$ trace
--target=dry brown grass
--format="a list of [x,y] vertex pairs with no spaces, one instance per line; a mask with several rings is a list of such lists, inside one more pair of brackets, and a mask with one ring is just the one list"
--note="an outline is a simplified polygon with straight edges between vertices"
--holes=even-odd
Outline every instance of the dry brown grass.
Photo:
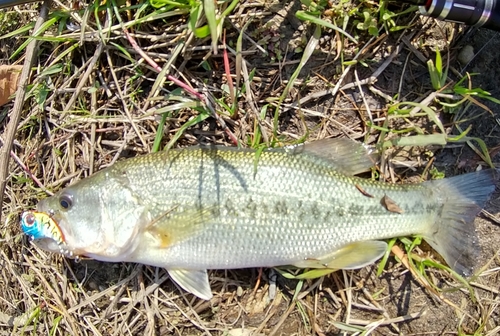
[[[492,335],[499,334],[500,232],[492,223],[484,220],[478,223],[483,244],[487,245],[481,265],[486,265],[471,283],[475,300],[459,282],[437,268],[427,270],[430,282],[442,290],[431,290],[420,284],[403,263],[391,258],[382,275],[377,277],[374,265],[359,271],[341,271],[320,279],[300,282],[277,277],[278,294],[270,299],[268,271],[258,280],[257,270],[210,271],[210,277],[214,298],[208,303],[177,289],[163,269],[133,264],[113,264],[84,260],[76,261],[49,254],[35,247],[20,233],[18,213],[34,206],[37,200],[122,158],[146,153],[152,150],[161,118],[158,109],[189,101],[196,105],[196,99],[181,91],[171,94],[178,88],[148,65],[131,45],[113,12],[98,14],[102,28],[98,28],[91,13],[72,11],[74,22],[86,28],[83,32],[58,31],[55,25],[44,35],[63,37],[67,41],[58,43],[44,42],[38,47],[27,97],[17,130],[12,153],[23,166],[11,159],[2,210],[0,273],[0,333],[8,335],[310,335],[332,335],[345,331],[369,334],[455,334],[459,333]],[[242,83],[255,71],[246,93],[237,99],[238,113],[232,117],[217,100],[232,104],[231,97],[223,88],[227,83],[221,49],[217,56],[211,53],[210,39],[196,39],[186,28],[187,14],[169,16],[129,28],[132,37],[143,51],[165,70],[205,95],[227,127],[243,146],[265,142],[283,145],[305,138],[309,140],[342,136],[374,143],[380,138],[380,129],[370,128],[369,121],[381,127],[388,118],[388,105],[396,101],[421,101],[442,111],[430,98],[432,92],[425,62],[432,58],[435,45],[448,52],[453,67],[460,36],[458,28],[411,16],[399,18],[398,25],[413,23],[413,28],[389,34],[382,32],[377,38],[362,33],[357,44],[341,39],[340,35],[328,30],[324,31],[317,50],[309,60],[280,108],[277,127],[273,124],[274,108],[301,56],[295,48],[304,47],[312,33],[312,25],[300,23],[293,15],[301,4],[242,1],[226,20],[226,43],[234,50],[242,27],[251,19],[243,41]],[[415,179],[434,164],[451,174],[466,169],[471,170],[484,163],[462,144],[436,158],[421,148],[388,151],[380,168],[381,178],[393,182]],[[219,121],[210,117],[185,130],[174,146],[210,143],[232,145],[232,140]],[[191,120],[201,113],[186,104],[171,110],[162,133],[162,149]],[[470,109],[461,116],[463,120],[471,119],[475,136],[488,136],[492,147],[499,133],[492,116],[486,113],[489,123],[483,125],[472,117],[478,110]],[[417,129],[427,133],[435,132],[435,125],[424,116],[418,118],[397,118],[387,125],[393,129]],[[24,41],[15,38],[2,40],[1,51],[7,56]],[[13,15],[29,23],[36,10]],[[120,13],[124,23],[133,21],[134,10]],[[451,132],[453,118],[442,113],[447,131]],[[234,81],[236,54],[230,50],[229,57]],[[341,53],[344,60],[358,60],[356,65],[341,66]],[[494,201],[489,210],[493,216],[500,211]],[[62,66],[59,72],[43,73],[54,66]],[[2,120],[2,133],[11,118]],[[56,1],[56,7],[66,10],[65,5]]]

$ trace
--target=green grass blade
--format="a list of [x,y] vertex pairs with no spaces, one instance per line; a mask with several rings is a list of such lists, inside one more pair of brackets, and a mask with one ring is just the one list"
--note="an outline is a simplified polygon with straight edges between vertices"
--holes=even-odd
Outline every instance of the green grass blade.
[[[134,17],[136,20],[140,18],[143,13],[149,8],[150,8],[150,4],[149,6],[148,2],[147,2],[140,4],[134,15]],[[122,10],[124,9],[120,9],[120,11]]]
[[44,36],[31,36],[30,38],[40,41],[51,42],[57,43],[72,42],[77,41],[74,38],[62,37]]
[[432,60],[428,60],[427,63],[428,71],[429,73],[432,86],[435,90],[437,90],[441,89],[439,76],[433,61]]
[[387,148],[395,146],[401,146],[399,147],[408,146],[418,146],[441,145],[446,145],[447,139],[445,134],[432,134],[428,135],[417,135],[405,137],[397,137],[393,139],[385,141],[383,144],[383,148]]
[[53,336],[59,334],[57,331],[58,331],[58,327],[60,323],[63,318],[63,316],[58,316],[53,320],[51,330],[50,328],[49,336]]
[[152,149],[152,152],[156,152],[160,150],[161,141],[163,137],[163,133],[164,127],[166,120],[169,115],[168,113],[163,113],[161,119],[161,120],[158,126],[155,137],[154,142]]
[[398,108],[402,105],[408,105],[418,107],[427,115],[429,119],[433,121],[443,134],[445,134],[444,126],[434,111],[429,107],[425,105],[419,103],[413,102],[402,102],[394,105],[390,107],[388,112],[389,114],[396,113],[396,111],[401,112],[402,112],[407,115],[407,110],[401,110]]
[[204,38],[210,35],[211,34],[210,27],[207,25],[205,25],[194,29],[195,36],[199,38]]
[[231,14],[231,13],[238,4],[239,2],[239,0],[233,0],[229,5],[223,12],[221,16],[223,18]]
[[300,281],[298,281],[296,286],[294,295],[293,296],[292,300],[294,303],[297,299],[299,294],[302,290],[304,283],[303,279],[302,281],[301,279]]
[[205,111],[201,111],[203,112],[199,114],[196,117],[191,119],[181,126],[174,136],[165,147],[164,150],[169,150],[188,128],[197,124],[203,121],[211,115]]
[[[488,164],[491,168],[495,168],[494,164],[492,162],[487,145],[486,144],[482,139],[475,137],[461,137],[458,141],[454,138],[449,138],[447,139],[453,142],[465,142],[480,156],[482,160]],[[472,142],[472,141],[476,142],[479,146],[481,150],[480,152],[476,147]]]
[[357,333],[364,332],[366,329],[362,327],[351,325],[343,322],[337,321],[331,321],[332,325],[341,330],[345,332],[353,333]]
[[168,112],[172,112],[187,108],[192,109],[194,109],[200,107],[200,103],[196,101],[190,101],[188,102],[183,102],[172,104],[169,105],[158,109],[154,111],[154,114],[157,115],[162,114]]
[[125,57],[132,63],[135,63],[135,61],[132,57],[130,53],[122,46],[113,42],[110,41],[109,43],[115,47],[121,52],[122,52]]
[[182,2],[167,0],[150,0],[151,6],[155,7],[156,8],[160,8],[165,9],[163,8],[167,7],[167,9],[176,8],[190,8],[191,5],[190,2]]
[[385,253],[378,266],[377,271],[377,277],[381,275],[384,269],[391,252],[392,247],[393,247],[397,240],[397,238],[393,238],[388,242],[388,246]]
[[77,42],[73,43],[70,47],[68,47],[55,58],[52,62],[52,64],[56,64],[60,61],[66,56],[72,52],[81,45]]
[[299,19],[303,21],[309,21],[317,25],[326,27],[334,30],[337,31],[347,37],[348,39],[357,44],[357,40],[345,31],[344,30],[329,22],[321,19],[310,14],[304,11],[297,11],[296,16]]
[[298,280],[315,279],[332,273],[338,270],[335,269],[316,269],[306,270],[303,272],[296,275],[289,272],[285,270],[279,268],[275,268],[276,271],[282,276],[287,279],[294,280]]
[[[205,36],[199,36],[199,34],[197,26],[199,20],[202,14],[202,7],[203,6],[199,5],[191,8],[189,16],[188,24],[189,28],[193,31],[198,38],[203,38],[207,36],[208,36],[209,32],[208,26],[203,26],[204,28],[203,29],[207,31]],[[204,34],[206,33],[202,32],[200,32]]]
[[241,78],[242,65],[243,59],[242,54],[243,46],[242,48],[243,42],[243,35],[252,21],[251,17],[241,29],[237,40],[236,49],[236,60],[235,67],[236,77],[235,84],[238,89]]
[[39,75],[39,77],[43,77],[52,75],[61,72],[63,68],[63,65],[61,64],[55,64],[53,65],[48,67],[43,70]]
[[212,0],[203,0],[203,8],[208,24],[212,41],[212,49],[214,54],[217,54],[218,32],[218,25],[216,17],[216,13],[215,2]]
[[277,139],[277,133],[279,110],[281,105],[283,101],[284,101],[298,76],[300,72],[309,59],[316,48],[319,42],[319,38],[321,37],[321,26],[317,25],[315,31],[313,35],[310,39],[304,51],[301,59],[299,64],[296,69],[292,75],[283,92],[279,99],[278,103],[275,110],[273,124],[273,128],[274,138]]
[[437,74],[441,80],[443,73],[443,69],[442,58],[439,50],[437,46],[436,47],[436,62],[435,67]]
[[35,24],[34,22],[33,22],[14,31],[4,35],[0,37],[0,40],[10,38],[21,34],[30,30],[34,28]]
[[39,36],[45,32],[48,28],[55,24],[58,20],[58,18],[51,18],[42,24],[38,30],[33,33],[33,35],[26,40],[11,56],[9,59],[13,59],[26,48],[26,47],[34,38]]

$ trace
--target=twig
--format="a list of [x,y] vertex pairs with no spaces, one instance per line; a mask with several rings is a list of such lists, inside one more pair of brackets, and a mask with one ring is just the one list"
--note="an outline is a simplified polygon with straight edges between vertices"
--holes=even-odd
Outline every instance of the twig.
[[[127,39],[136,52],[154,68],[157,72],[161,72],[162,68],[142,50],[136,42],[134,38],[133,38],[125,27],[123,27],[123,31]],[[202,95],[186,84],[171,75],[167,74],[167,79],[173,82],[180,87],[200,100],[203,101],[204,99]]]
[[99,58],[102,53],[104,46],[104,42],[100,42],[97,47],[89,65],[88,65],[87,69],[83,75],[81,76],[73,94],[69,100],[66,104],[63,110],[65,112],[63,115],[71,108],[72,108],[77,99],[80,95],[82,89],[87,82],[90,75],[94,70],[94,66],[95,66]]
[[[124,94],[120,88],[119,81],[113,66],[113,61],[110,54],[108,50],[105,51],[107,59],[109,65],[111,65],[110,69],[110,73],[116,85],[117,96],[122,103],[123,109],[125,115],[130,121],[132,128],[137,135],[141,141],[143,147],[149,150],[149,147],[136,123],[132,120],[132,114],[129,109],[124,98]],[[124,142],[127,142],[127,139],[125,138]]]
[[[406,322],[410,320],[418,318],[422,316],[427,313],[426,309],[416,313],[412,313],[407,315],[396,317],[397,318],[387,319],[381,320],[379,324],[377,325],[388,325],[390,324]],[[365,326],[369,325],[369,324],[373,323],[372,321],[368,321],[356,319],[350,319],[350,324]]]
[[371,111],[368,103],[365,96],[356,70],[354,70],[355,80],[356,78],[356,83],[358,87],[359,91],[365,106],[367,114],[368,114],[370,121],[373,125],[373,119]]
[[41,272],[39,268],[34,266],[32,260],[25,255],[25,260],[29,265],[31,270],[36,273],[37,277],[43,285],[50,295],[50,296],[57,304],[58,309],[60,309],[61,314],[66,318],[66,322],[73,335],[77,335],[76,330],[79,330],[76,326],[75,322],[70,316],[67,309],[60,296],[54,289],[53,287]]
[[406,70],[411,54],[408,54],[405,60],[402,71],[401,72],[398,89],[397,96],[398,99],[401,99],[401,94],[403,86]]
[[413,46],[411,42],[409,37],[405,36],[403,36],[401,40],[419,60],[424,64],[426,64],[428,59],[416,48]]
[[500,224],[500,218],[483,209],[481,212],[484,216],[488,218],[497,224]]
[[[335,96],[338,91],[344,89],[340,87],[345,77],[351,69],[352,65],[348,65],[343,72],[340,77],[337,81],[337,83],[334,88],[327,89],[310,95],[303,98],[293,104],[295,106],[302,106],[311,100],[320,98],[327,95]],[[374,40],[373,36],[354,57],[351,61],[357,61],[358,58],[363,54],[365,50],[370,44]],[[290,109],[287,109],[282,112],[286,112]]]
[[[211,113],[211,114],[217,121],[221,127],[225,132],[228,136],[233,144],[238,145],[238,141],[236,137],[227,126],[225,122],[217,113],[210,98],[209,92],[207,91],[205,95],[205,99],[203,100],[202,101],[207,108]],[[215,103],[215,99],[213,99],[214,101]]]
[[[328,95],[335,96],[339,92],[360,85],[368,84],[371,85],[375,83],[379,75],[391,64],[393,60],[400,52],[402,48],[402,44],[399,44],[393,52],[372,75],[362,80],[344,85],[345,86],[339,87],[345,77],[349,71],[352,65],[350,65],[345,69],[334,88],[321,91],[315,93],[301,99],[298,103],[294,103],[294,106],[298,105],[301,106],[313,99],[318,99],[324,96]],[[353,61],[357,59],[364,51],[367,45],[369,45],[372,40],[370,40],[358,53],[353,59]]]
[[17,163],[35,183],[36,184],[45,192],[50,196],[54,195],[54,193],[48,190],[39,179],[35,176],[34,176],[30,170],[15,153],[11,150],[10,155]]
[[[3,199],[8,175],[9,159],[13,141],[16,134],[17,128],[20,121],[24,103],[27,85],[36,55],[35,51],[38,45],[38,39],[33,39],[27,47],[25,60],[19,80],[18,87],[15,98],[13,109],[10,117],[10,121],[7,127],[4,143],[0,151],[0,199]],[[33,31],[37,31],[47,19],[51,0],[45,0],[41,8],[40,15],[34,27]]]
[[[204,96],[186,84],[175,77],[167,73],[167,79],[171,81],[178,86],[197,98],[208,108],[212,115],[217,121],[221,127],[226,133],[234,144],[238,146],[238,142],[236,136],[231,132],[222,118],[217,114],[215,110],[211,105],[209,100]],[[123,25],[123,31],[129,42],[136,52],[140,54],[157,72],[161,72],[162,68],[141,49],[134,39],[130,34],[127,29]]]
[[270,336],[275,335],[279,330],[279,329],[291,313],[295,307],[297,302],[296,300],[293,300],[290,304],[288,308],[285,312],[281,317],[277,324],[274,327],[269,333]]
[[232,101],[232,105],[237,99],[237,95],[235,94],[235,90],[233,82],[231,75],[229,60],[226,43],[226,30],[224,30],[223,37],[223,60],[226,77],[227,84],[229,89],[230,97]]

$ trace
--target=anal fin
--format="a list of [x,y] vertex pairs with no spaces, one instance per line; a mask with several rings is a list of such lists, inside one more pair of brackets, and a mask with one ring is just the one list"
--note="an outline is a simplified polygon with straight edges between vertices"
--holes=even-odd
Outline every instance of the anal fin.
[[331,253],[320,258],[307,259],[294,263],[294,266],[301,268],[317,268],[340,269],[358,269],[371,264],[383,256],[387,248],[387,243],[382,241],[364,241],[362,242],[355,242],[347,245]]
[[208,277],[207,270],[196,270],[174,269],[167,269],[168,272],[172,280],[185,290],[193,294],[202,299],[206,300],[210,300],[213,296],[211,290]]

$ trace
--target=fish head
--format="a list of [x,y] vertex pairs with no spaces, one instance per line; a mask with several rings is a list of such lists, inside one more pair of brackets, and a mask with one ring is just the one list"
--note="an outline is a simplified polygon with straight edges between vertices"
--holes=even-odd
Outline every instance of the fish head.
[[[127,255],[134,251],[138,244],[136,237],[141,228],[149,223],[148,212],[141,199],[132,191],[126,178],[118,178],[108,172],[103,171],[64,189],[52,196],[42,200],[37,205],[36,212],[46,214],[57,226],[63,238],[59,243],[51,234],[31,235],[37,244],[42,248],[52,252],[58,252],[70,257],[82,255],[105,261],[126,261]],[[28,235],[31,231],[25,231]]]

